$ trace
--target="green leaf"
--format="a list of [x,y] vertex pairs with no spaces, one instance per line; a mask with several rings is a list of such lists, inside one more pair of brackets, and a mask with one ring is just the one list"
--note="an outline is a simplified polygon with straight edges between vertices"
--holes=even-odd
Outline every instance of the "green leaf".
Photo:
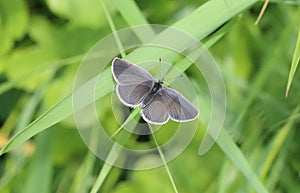
[[84,53],[88,51],[103,35],[104,31],[100,31],[99,29],[94,29],[81,27],[69,26],[70,25],[58,26],[53,24],[48,20],[44,17],[39,15],[35,15],[31,21],[31,27],[29,33],[30,37],[40,46],[40,48],[46,49],[50,51],[63,58],[72,56]]
[[24,0],[9,0],[11,1],[4,0],[0,0],[0,25],[1,23],[0,32],[1,41],[0,48],[0,55],[7,52],[8,51],[13,47],[15,39],[16,40],[20,40],[25,34],[27,30],[28,24],[29,16],[26,4],[25,4]]
[[[100,30],[69,27],[68,26],[58,27],[50,23],[45,17],[39,16],[34,16],[31,20],[31,27],[29,31],[29,35],[37,44],[19,50],[15,50],[8,56],[0,60],[0,65],[3,71],[8,77],[8,82],[0,86],[0,93],[5,91],[14,86],[22,87],[23,89],[31,91],[37,88],[43,82],[53,75],[59,67],[72,63],[77,65],[83,57],[83,53],[87,52],[94,43],[99,39],[102,34],[103,33],[98,31]],[[72,88],[72,82],[69,82],[68,88]]]
[[300,58],[300,29],[298,32],[298,38],[297,40],[295,49],[293,57],[291,66],[288,80],[286,91],[286,96],[287,98],[290,89],[291,83],[292,85],[293,78],[295,74],[296,70],[297,69]]
[[104,19],[103,20],[104,16],[103,11],[99,2],[99,0],[84,0],[86,1],[78,0],[63,0],[65,1],[57,0],[45,0],[48,5],[51,11],[59,16],[63,17],[70,20],[72,23],[78,26],[97,28],[101,26],[106,23]]

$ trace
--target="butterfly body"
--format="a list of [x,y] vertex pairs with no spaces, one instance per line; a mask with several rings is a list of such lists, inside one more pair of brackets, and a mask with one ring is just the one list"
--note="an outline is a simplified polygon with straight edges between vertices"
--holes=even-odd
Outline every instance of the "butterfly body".
[[160,80],[156,82],[155,82],[153,86],[150,91],[150,93],[154,93],[154,94],[158,92],[162,87],[163,82],[164,81]]
[[148,105],[149,105],[153,98],[159,91],[162,87],[162,83],[164,82],[160,80],[156,82],[155,81],[149,93],[144,97],[142,105],[142,108],[144,108]]
[[180,122],[184,122],[193,120],[197,118],[199,113],[193,106],[186,98],[176,91],[170,88],[163,86],[163,80],[155,81],[151,74],[139,67],[126,61],[119,58],[115,58],[112,63],[112,72],[113,76],[117,83],[116,90],[117,94],[122,103],[130,107],[134,108],[141,105],[142,109],[141,114],[144,120],[150,123],[160,125],[166,123],[170,118],[175,121]]

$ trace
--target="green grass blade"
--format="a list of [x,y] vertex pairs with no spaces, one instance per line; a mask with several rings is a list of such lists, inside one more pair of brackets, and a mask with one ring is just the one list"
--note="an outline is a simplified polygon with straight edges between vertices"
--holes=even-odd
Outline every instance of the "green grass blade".
[[[96,160],[96,156],[90,151],[88,151],[87,155],[86,155],[82,164],[81,164],[75,177],[69,192],[72,193],[87,193],[90,187],[90,182],[93,177],[93,172],[92,174],[94,164]],[[90,136],[91,140],[89,145],[94,148],[96,145],[97,139],[97,135],[95,135],[92,131]],[[96,130],[91,130],[94,131]]]
[[[9,141],[0,151],[0,155],[6,152],[12,148],[17,146],[23,143],[30,138],[35,135],[55,124],[71,115],[72,115],[73,111],[72,106],[72,94],[59,103],[54,107],[42,115],[25,128],[12,137]],[[96,91],[96,99],[100,98],[113,90],[113,85],[111,81],[109,81],[110,77],[110,70],[106,70],[103,74],[103,79],[108,81],[106,84],[100,84],[104,87],[98,87]],[[97,77],[93,78],[83,86],[76,92],[73,94],[82,93],[86,93],[84,89],[88,89],[93,85],[93,81],[97,81]],[[84,105],[87,105],[93,102],[93,101],[86,100]]]
[[[113,0],[114,3],[117,8],[121,14],[124,19],[125,19],[129,26],[142,25],[148,24],[148,22],[138,7],[135,1],[131,0]],[[149,28],[149,31],[151,31],[151,28]],[[131,11],[128,11],[129,10]]]
[[294,111],[291,115],[288,120],[285,124],[280,130],[274,139],[271,150],[267,157],[260,173],[260,178],[261,180],[265,180],[266,176],[270,169],[283,144],[291,130],[296,118],[294,115],[299,112],[299,106],[297,106]]
[[245,157],[241,151],[237,146],[226,130],[227,129],[222,129],[222,131],[220,134],[218,140],[217,138],[217,143],[219,146],[224,152],[228,158],[232,160],[232,161],[238,169],[242,172],[249,182],[258,193],[268,193],[267,189],[266,189],[252,169],[250,165]]
[[148,37],[154,37],[155,35],[155,33],[151,27],[152,26],[147,26],[148,22],[136,4],[136,2],[132,0],[114,0],[114,3],[118,10],[129,26],[144,25],[146,25],[143,27],[147,30],[144,30],[144,33],[138,32],[140,31],[135,31],[136,34],[142,42],[148,42],[146,41],[150,38]]
[[297,69],[300,58],[300,29],[298,32],[298,38],[297,40],[295,49],[293,57],[291,66],[288,80],[286,91],[286,96],[287,98],[290,89],[291,83],[292,85],[293,78],[295,74],[296,70]]
[[[245,1],[235,0],[211,0],[204,4],[189,15],[175,23],[173,26],[183,30],[188,33],[200,39],[201,40],[213,31],[239,13],[259,0],[249,0]],[[212,13],[218,13],[216,14],[210,14]],[[199,21],[196,23],[193,21]]]
[[33,157],[28,174],[29,175],[25,178],[27,179],[25,186],[25,193],[39,193],[41,192],[46,193],[51,193],[52,169],[51,152],[49,144],[51,141],[52,133],[51,135],[51,130],[48,130],[48,131],[38,136],[37,141],[37,148]]
[[261,70],[259,70],[257,75],[256,76],[254,81],[252,81],[251,85],[249,90],[252,92],[249,92],[244,102],[240,112],[235,120],[231,129],[232,131],[236,132],[241,123],[250,107],[252,105],[258,94],[258,93],[262,91],[263,87],[267,81],[266,81],[269,77],[269,73],[272,69],[277,68],[273,65],[275,61],[276,62],[281,55],[282,52],[281,47],[282,43],[286,41],[286,38],[290,37],[291,28],[290,28],[283,32],[281,37],[277,40],[276,45],[269,55],[267,55],[265,61],[265,65],[263,65]]
[[[113,166],[112,165],[105,162],[99,174],[95,183],[92,188],[90,193],[97,193],[103,184],[104,181],[111,170],[111,169]],[[128,124],[127,129],[133,131],[137,123],[137,121],[133,121],[132,123],[133,117],[134,117],[139,114],[139,108],[138,108],[133,111],[123,124],[118,130],[120,130],[120,128],[123,128]],[[116,141],[118,142],[116,143],[123,146],[131,135],[130,132],[126,131],[125,131],[122,129],[120,132],[118,137]],[[118,157],[120,153],[120,150],[117,145],[114,144],[114,145],[110,151],[107,159],[115,161]]]
[[112,19],[110,15],[104,2],[104,0],[101,0],[101,4],[105,14],[107,20],[112,31],[117,45],[120,53],[121,53],[122,58],[125,58],[126,54],[125,56],[125,51],[119,38],[116,32],[117,31],[114,24]]
[[163,164],[165,168],[167,173],[170,180],[175,193],[179,193],[178,192],[176,185],[169,168],[167,163],[163,152],[159,145],[159,144],[155,136],[155,133],[154,133],[151,125],[149,124],[148,123],[151,132],[151,136],[152,135],[156,146],[163,163]]
[[[17,132],[24,128],[28,124],[29,124],[33,117],[36,109],[40,102],[41,102],[42,98],[50,80],[49,81],[34,93],[24,108],[21,114],[21,116],[16,127],[14,131]],[[4,173],[4,174],[0,179],[0,192],[21,170],[27,162],[28,161],[26,157],[20,150],[19,150],[9,155],[8,160],[12,160],[9,162],[15,167],[12,167]]]

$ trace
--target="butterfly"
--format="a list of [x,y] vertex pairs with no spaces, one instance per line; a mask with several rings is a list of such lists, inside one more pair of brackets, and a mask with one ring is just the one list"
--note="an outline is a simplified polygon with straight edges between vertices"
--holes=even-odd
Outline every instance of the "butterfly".
[[169,119],[178,122],[185,122],[193,120],[197,118],[199,114],[196,108],[185,97],[175,90],[167,87],[163,86],[163,79],[156,82],[151,74],[142,68],[120,58],[115,58],[112,62],[112,74],[116,82],[116,92],[118,97],[123,104],[129,107],[134,108],[141,106],[141,115],[144,120],[149,123],[159,125],[167,123]]

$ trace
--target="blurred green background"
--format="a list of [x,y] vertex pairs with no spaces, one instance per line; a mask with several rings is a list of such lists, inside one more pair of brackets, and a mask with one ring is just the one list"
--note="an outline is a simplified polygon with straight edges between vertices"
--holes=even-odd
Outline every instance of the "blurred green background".
[[[259,24],[254,25],[264,2],[253,0],[245,1],[235,0],[193,1],[151,0],[114,0],[110,1],[90,0],[85,1],[77,0],[0,0],[0,148],[9,147],[10,151],[2,149],[0,160],[0,193],[22,192],[26,193],[107,192],[121,193],[134,192],[176,192],[164,167],[143,171],[131,171],[107,166],[90,152],[82,141],[75,127],[73,117],[69,116],[67,108],[60,102],[71,94],[76,73],[78,67],[86,52],[98,41],[115,30],[107,23],[110,18],[117,29],[148,23],[174,25],[198,38],[207,46],[220,65],[227,91],[227,111],[223,134],[220,139],[207,154],[200,157],[197,153],[205,128],[200,126],[192,142],[180,156],[168,164],[178,192],[192,193],[197,192],[216,192],[220,193],[235,192],[256,192],[295,193],[300,191],[300,153],[299,106],[300,90],[299,73],[294,75],[289,97],[284,97],[300,25],[300,2],[296,0],[274,0],[270,2]],[[110,105],[104,105],[102,109],[105,113],[104,125],[110,125],[113,117]],[[172,123],[157,138],[162,144],[172,133]],[[191,67],[186,72],[191,80],[202,79]],[[154,143],[152,137],[141,145],[151,147]],[[201,85],[198,85],[199,96],[201,99]],[[205,112],[207,106],[199,110]],[[42,118],[37,118],[46,113]],[[135,141],[136,137],[129,140]]]

